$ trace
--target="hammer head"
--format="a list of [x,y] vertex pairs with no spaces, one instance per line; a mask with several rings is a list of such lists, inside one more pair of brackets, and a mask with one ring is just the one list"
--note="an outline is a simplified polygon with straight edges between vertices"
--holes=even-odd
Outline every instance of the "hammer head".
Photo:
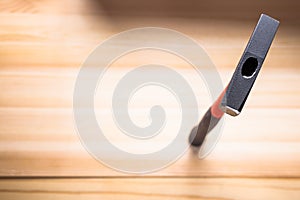
[[234,73],[223,98],[221,104],[221,109],[226,113],[233,116],[237,116],[241,112],[244,105],[265,59],[272,42],[274,38],[280,22],[264,14],[262,14],[250,38],[246,48],[242,56]]

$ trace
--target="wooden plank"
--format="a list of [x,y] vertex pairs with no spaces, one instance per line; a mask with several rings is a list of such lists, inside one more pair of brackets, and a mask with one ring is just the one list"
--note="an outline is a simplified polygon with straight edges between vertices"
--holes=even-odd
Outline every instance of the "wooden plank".
[[247,199],[251,200],[258,199],[281,199],[298,200],[300,197],[300,179],[249,179],[233,178],[229,179],[219,178],[171,178],[167,179],[159,178],[113,178],[85,179],[0,179],[0,198],[12,200],[16,199],[71,199],[136,199],[195,199]]
[[[44,67],[80,67],[91,51],[98,45],[106,39],[115,34],[128,29],[141,26],[155,26],[174,29],[183,33],[191,37],[203,46],[218,67],[225,68],[232,68],[236,65],[255,23],[252,24],[240,22],[232,22],[228,23],[221,21],[212,22],[203,20],[190,21],[186,20],[182,20],[181,22],[171,23],[169,19],[156,21],[139,21],[139,23],[132,25],[126,21],[122,27],[114,28],[108,26],[106,20],[101,18],[95,22],[93,21],[94,17],[86,17],[82,19],[80,15],[76,16],[48,16],[40,16],[37,18],[33,15],[24,15],[15,16],[7,15],[1,15],[0,26],[0,38],[1,42],[0,55],[1,68],[5,67],[9,68],[16,67],[21,68],[34,66],[39,68]],[[278,34],[268,57],[266,64],[277,68],[282,67],[283,62],[285,68],[297,68],[297,57],[299,50],[300,41],[298,36],[300,31],[284,25],[279,30]],[[125,63],[119,63],[119,66],[134,65],[135,60],[129,60]],[[219,32],[225,33],[221,35],[213,34]],[[185,24],[182,26],[177,24]],[[236,29],[240,29],[237,33]],[[149,60],[151,57],[145,58]]]
[[[205,48],[217,66],[223,68],[233,68],[236,64],[249,37],[255,24],[255,19],[259,17],[256,15],[252,22],[245,23],[245,21],[236,19],[231,21],[217,20],[212,21],[205,18],[196,18],[189,19],[172,17],[159,19],[155,18],[127,18],[121,15],[120,19],[113,21],[102,12],[100,15],[93,13],[86,15],[85,13],[91,10],[90,6],[82,6],[82,1],[66,1],[71,7],[62,6],[63,1],[54,3],[47,2],[39,3],[35,1],[31,4],[39,10],[38,17],[29,12],[17,12],[13,14],[10,12],[4,12],[0,14],[1,18],[0,23],[0,39],[1,43],[0,54],[0,63],[2,68],[5,67],[10,68],[14,67],[21,68],[34,66],[39,69],[44,66],[59,67],[63,66],[68,67],[79,67],[91,51],[100,43],[112,35],[131,28],[150,26],[169,28],[179,31],[194,39]],[[284,62],[284,67],[293,68],[297,68],[297,61],[296,57],[299,53],[299,26],[293,24],[289,25],[290,20],[286,20],[280,27],[278,34],[268,57],[266,65],[278,68],[282,67]],[[58,9],[56,7],[71,8],[71,12]],[[12,1],[14,7],[25,3],[16,2]],[[47,4],[49,4],[48,8],[51,12],[47,12]],[[294,4],[299,4],[295,0]],[[131,64],[135,63],[131,60]]]
[[[292,131],[284,132],[286,124],[292,125],[290,130],[297,130],[297,125],[295,120],[287,120],[285,121],[270,119],[270,123],[264,124],[259,123],[264,120],[257,119],[249,121],[249,117],[245,117],[241,124],[232,121],[224,128],[223,137],[212,154],[203,160],[199,160],[196,154],[189,150],[184,155],[180,160],[163,170],[149,175],[168,176],[195,176],[216,177],[220,176],[231,177],[300,177],[300,162],[299,157],[300,151],[299,144],[299,135],[297,131]],[[13,120],[8,125],[1,128],[0,159],[0,176],[102,176],[123,175],[99,163],[88,154],[80,143],[72,124],[71,120],[68,122],[58,115],[57,112],[49,111],[55,114],[56,120],[49,118],[47,112],[31,121]],[[116,138],[112,141],[118,146],[125,142]],[[300,112],[294,112],[294,117],[298,117]],[[127,160],[119,160],[120,165]],[[269,124],[275,124],[270,128],[268,130]],[[55,129],[49,128],[51,124]],[[163,140],[160,142],[169,142]]]
[[[299,177],[300,171],[300,164],[298,159],[300,150],[298,143],[253,143],[245,143],[241,142],[237,143],[224,143],[220,142],[217,146],[213,153],[203,160],[199,160],[195,153],[188,151],[182,158],[172,165],[167,167],[160,171],[146,175],[151,176],[167,177],[171,176],[186,177],[285,177],[295,178]],[[109,168],[94,160],[79,144],[73,145],[66,143],[52,143],[52,144],[40,142],[28,142],[21,145],[19,143],[11,144],[17,150],[1,153],[1,177],[97,177],[128,176],[128,174],[121,173]],[[118,160],[120,166],[128,160]]]
[[[21,69],[33,67],[39,69],[50,66],[55,68],[66,67],[74,67],[79,69],[84,61],[86,60],[90,52],[100,44],[100,40],[92,45],[87,46],[75,45],[31,45],[27,46],[21,45],[2,45],[0,49],[1,57],[1,63],[2,69],[13,69],[11,68]],[[232,47],[229,51],[227,48],[221,49],[211,48],[207,47],[207,54],[212,57],[212,60],[218,68],[225,69],[223,68],[234,69],[238,62],[242,53],[244,45],[248,38],[244,39],[239,48]],[[286,68],[297,68],[297,60],[295,56],[299,54],[300,50],[299,47],[276,48],[270,52],[270,59],[266,62],[266,66],[270,66],[270,68],[279,68],[283,67],[283,62]],[[135,66],[136,62],[132,60],[126,63],[122,63],[117,67]],[[152,62],[159,61],[152,58]],[[226,43],[230,43],[232,41],[226,41]],[[146,61],[151,59],[149,57]],[[168,61],[172,63],[172,60]]]
[[[91,157],[81,145],[75,130],[72,114],[72,87],[76,70],[58,69],[48,69],[37,72],[33,70],[6,70],[2,73],[0,86],[3,92],[1,96],[0,123],[0,136],[1,140],[0,149],[0,176],[111,176],[120,174],[100,164]],[[191,151],[187,152],[178,162],[153,175],[166,176],[204,176],[213,177],[217,176],[270,177],[299,177],[300,171],[298,122],[294,119],[299,119],[299,101],[295,101],[299,92],[298,75],[291,70],[265,70],[263,79],[259,80],[244,113],[237,118],[227,117],[227,124],[224,129],[223,137],[213,154],[204,160],[199,160]],[[99,111],[104,114],[105,119],[110,117],[108,108],[100,107]],[[204,111],[208,104],[202,104],[201,110]],[[108,123],[106,126],[111,128],[116,125]],[[230,72],[225,71],[226,77],[230,76]],[[116,77],[120,69],[113,72]],[[290,100],[285,99],[286,95],[290,95]],[[192,77],[188,70],[187,76]],[[172,104],[169,109],[174,109]],[[145,114],[140,113],[141,118]],[[202,96],[205,89],[203,87]]]
[[[75,123],[73,120],[73,114],[72,109],[61,109],[47,108],[43,109],[21,108],[0,108],[0,139],[2,144],[16,141],[23,142],[29,142],[36,141],[45,142],[50,141],[55,142],[74,142],[78,140],[75,129]],[[299,119],[300,115],[300,109],[275,109],[247,108],[244,114],[235,118],[228,116],[226,116],[224,131],[224,140],[228,142],[238,141],[245,142],[249,141],[258,142],[266,140],[270,142],[300,142],[300,137],[298,128],[298,121],[294,119]],[[101,112],[103,113],[103,117],[110,118],[110,109],[100,109],[100,111],[96,111],[96,113]],[[117,126],[113,122],[107,121],[110,123],[105,125],[112,128]],[[167,119],[168,120],[172,121],[181,116],[174,115]],[[137,118],[140,117],[144,117],[145,113],[141,112],[142,113],[135,113]],[[170,112],[176,109],[168,109]],[[243,134],[238,134],[240,130]],[[204,109],[200,112],[204,113]],[[272,123],[272,127],[268,126]],[[114,132],[115,128],[111,130]],[[286,129],[288,127],[288,132]]]
[[129,0],[125,2],[120,2],[116,0],[91,1],[71,0],[57,1],[45,0],[41,1],[31,0],[24,1],[18,0],[11,0],[7,1],[2,1],[0,5],[0,11],[6,13],[27,13],[38,14],[42,13],[53,14],[103,14],[103,13],[111,17],[116,16],[122,17],[125,16],[132,16],[147,17],[152,16],[161,17],[195,17],[210,18],[233,19],[237,19],[237,15],[241,20],[247,20],[255,18],[262,11],[272,14],[278,14],[282,19],[297,20],[299,16],[298,10],[299,2],[296,0],[291,0],[287,3],[283,3],[279,0],[272,1],[272,4],[258,0],[254,0],[251,2],[244,2],[242,4],[237,0],[230,0],[225,3],[214,0],[205,3],[194,0],[190,0],[187,2],[183,2],[179,0],[173,0],[171,4],[169,0],[154,0],[151,2],[141,2],[137,0]]
[[[154,0],[149,2],[134,0],[123,1],[111,0],[93,1],[71,0],[54,1],[50,0],[7,0],[0,2],[0,175],[0,199],[166,199],[300,199],[300,138],[298,122],[300,118],[300,84],[299,57],[300,49],[299,0],[292,0],[284,3],[280,0],[275,0],[270,3],[258,0],[240,3],[239,0],[201,2],[196,0]],[[150,174],[135,176],[115,171],[95,160],[83,147],[75,129],[72,110],[72,97],[76,76],[81,65],[94,48],[112,35],[131,28],[150,26],[169,28],[182,32],[202,45],[217,67],[223,82],[227,83],[240,57],[259,15],[262,11],[282,21],[281,26],[270,51],[262,72],[247,103],[245,111],[238,118],[226,117],[221,139],[213,152],[205,160],[199,160],[194,149],[188,149],[180,159],[159,171]],[[195,74],[187,63],[175,56],[163,52],[143,51],[127,55],[112,65],[111,78],[106,85],[110,86],[118,79],[120,74],[132,67],[154,62],[169,66],[179,71],[186,78],[196,92],[201,116],[210,102],[205,86],[202,81],[197,82]],[[108,87],[104,90],[105,98],[95,95],[97,117],[110,118],[109,100],[108,95],[113,88]],[[116,145],[130,146],[137,149],[139,146],[116,136],[115,124],[106,120],[104,124],[108,135]],[[155,92],[140,99],[143,103],[138,103],[135,118],[139,122],[145,118],[145,105],[155,99]],[[168,111],[175,113],[177,104],[166,99]],[[164,136],[149,146],[169,142],[169,137]],[[177,119],[175,114],[170,116],[169,121]],[[119,160],[120,165],[128,161]],[[144,150],[150,147],[143,145]]]
[[[55,69],[47,68],[37,71],[33,68],[24,70],[2,70],[0,73],[0,90],[2,91],[0,97],[0,107],[23,107],[40,108],[38,107],[68,108],[72,108],[73,95],[74,87],[78,70],[66,68]],[[300,74],[298,69],[284,69],[286,70],[277,69],[275,70],[267,66],[262,71],[261,76],[257,81],[251,94],[250,99],[247,103],[247,108],[300,108],[300,97],[298,94],[300,91]],[[174,67],[173,69],[178,71],[182,76],[187,78],[192,89],[197,92],[197,98],[201,108],[206,109],[210,102],[208,98],[209,94],[202,79],[191,67],[184,69]],[[106,81],[104,86],[102,87],[103,93],[96,93],[96,102],[100,101],[103,96],[109,96],[109,92],[114,90],[114,83],[121,79],[130,68],[120,69],[115,65],[110,68],[111,72],[107,75],[111,79]],[[224,85],[228,82],[232,74],[232,70],[219,70],[219,76],[223,79]],[[160,63],[169,66],[167,61]],[[187,65],[180,65],[185,67]]]

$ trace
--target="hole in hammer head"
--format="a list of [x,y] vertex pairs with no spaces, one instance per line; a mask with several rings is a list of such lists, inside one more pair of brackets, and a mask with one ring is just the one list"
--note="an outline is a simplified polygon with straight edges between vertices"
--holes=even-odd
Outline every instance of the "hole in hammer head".
[[256,70],[258,65],[258,63],[257,59],[253,57],[249,57],[244,63],[242,67],[242,72],[241,70],[242,75],[244,78],[248,78],[252,77]]

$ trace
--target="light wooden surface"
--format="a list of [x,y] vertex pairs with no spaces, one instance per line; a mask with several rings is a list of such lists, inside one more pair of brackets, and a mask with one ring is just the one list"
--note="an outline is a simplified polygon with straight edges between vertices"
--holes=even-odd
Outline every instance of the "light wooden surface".
[[[117,1],[69,0],[58,1],[42,0],[2,0],[0,4],[0,174],[0,199],[68,199],[98,198],[111,199],[267,199],[300,199],[300,133],[299,129],[300,109],[300,72],[299,63],[300,46],[299,1],[288,1],[284,3],[278,0],[270,2],[254,1],[241,3],[236,0],[221,2],[200,3],[194,0],[182,1],[153,1],[146,3],[134,0],[121,2]],[[72,97],[76,76],[82,63],[97,45],[115,33],[136,27],[155,26],[174,29],[188,35],[202,45],[218,69],[224,84],[228,82],[231,75],[261,12],[265,12],[281,20],[281,26],[259,77],[249,98],[242,115],[236,118],[227,117],[221,139],[212,154],[200,161],[190,149],[174,164],[154,173],[141,176],[135,176],[114,171],[93,159],[82,146],[75,130],[72,112]],[[178,58],[161,52],[145,51],[125,56],[112,65],[115,75],[131,67],[155,61],[173,67],[192,79],[194,75],[187,64]],[[205,87],[199,87],[200,109],[203,114],[209,103]],[[98,106],[103,112],[109,108]]]
[[299,191],[300,187],[300,181],[297,179],[249,179],[233,178],[229,179],[225,178],[110,178],[94,179],[89,179],[5,179],[0,181],[1,199],[83,199],[148,199],[202,199],[206,200],[217,199],[285,199],[298,200],[300,197]]

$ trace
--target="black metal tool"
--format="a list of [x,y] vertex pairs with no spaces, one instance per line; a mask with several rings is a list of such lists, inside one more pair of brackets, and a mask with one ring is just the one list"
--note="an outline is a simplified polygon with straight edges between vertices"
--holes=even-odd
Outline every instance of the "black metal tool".
[[206,136],[217,124],[225,112],[226,113],[232,116],[238,116],[242,110],[253,85],[262,66],[275,35],[280,22],[264,14],[262,14],[252,34],[244,52],[238,64],[230,82],[223,92],[205,114],[197,127],[194,128],[191,133],[189,139],[190,143],[194,146],[201,146]]

